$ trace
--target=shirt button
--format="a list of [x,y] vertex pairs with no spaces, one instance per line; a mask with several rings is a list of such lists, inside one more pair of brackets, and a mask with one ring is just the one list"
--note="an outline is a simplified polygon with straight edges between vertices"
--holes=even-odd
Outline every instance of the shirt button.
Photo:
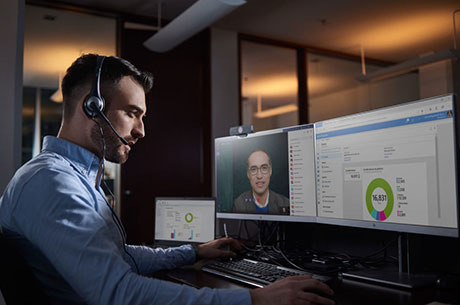
[[82,172],[84,172],[82,173],[86,175],[87,174],[87,170],[85,169],[84,168]]

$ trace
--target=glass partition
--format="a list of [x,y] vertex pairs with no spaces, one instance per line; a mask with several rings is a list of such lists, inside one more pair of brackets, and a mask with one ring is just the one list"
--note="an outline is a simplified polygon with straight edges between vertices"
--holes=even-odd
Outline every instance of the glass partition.
[[[309,113],[309,122],[315,122],[333,118],[410,101],[419,99],[419,77],[417,72],[408,73],[383,80],[371,82],[363,82],[356,80],[362,73],[362,67],[361,62],[312,53],[307,53],[307,78]],[[366,74],[382,68],[376,65],[366,64]]]
[[[61,125],[62,101],[62,95],[59,88],[61,79],[72,62],[82,54],[91,53],[97,53],[108,56],[116,55],[116,19],[103,17],[71,11],[31,5],[26,5],[24,35],[24,76],[23,101],[22,162],[25,163],[40,152],[43,138],[47,135],[56,136]],[[109,200],[119,197],[119,165],[107,162],[105,169],[103,186]],[[114,209],[118,212],[118,206]]]
[[241,107],[241,116],[243,125],[254,125],[254,130],[258,131],[296,125],[299,123],[298,114],[298,88],[296,54],[296,50],[292,48],[288,48],[242,40],[241,43],[241,92],[242,96]]

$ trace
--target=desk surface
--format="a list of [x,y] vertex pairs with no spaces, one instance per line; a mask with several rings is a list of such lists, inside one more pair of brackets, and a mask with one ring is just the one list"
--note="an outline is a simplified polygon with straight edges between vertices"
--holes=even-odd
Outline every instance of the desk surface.
[[[380,286],[358,281],[343,279],[334,289],[339,305],[345,305],[425,305],[434,302],[438,302],[442,304],[460,304],[460,289],[444,289],[428,288],[408,290]],[[189,285],[196,288],[204,287],[233,289],[240,288],[251,289],[249,286],[201,271],[199,263],[194,266],[156,273],[155,277]]]

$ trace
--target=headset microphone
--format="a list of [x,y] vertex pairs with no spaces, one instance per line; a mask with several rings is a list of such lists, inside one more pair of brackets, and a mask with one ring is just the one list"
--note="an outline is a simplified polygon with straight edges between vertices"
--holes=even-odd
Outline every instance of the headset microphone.
[[[97,56],[96,74],[92,84],[91,90],[89,95],[85,99],[83,103],[83,109],[85,113],[88,117],[92,119],[98,116],[106,123],[123,144],[128,145],[127,141],[119,135],[103,112],[104,110],[104,100],[100,93],[100,80],[102,65],[104,61],[105,57],[103,56]],[[122,245],[125,252],[132,260],[136,268],[138,275],[139,273],[139,269],[137,264],[134,258],[126,249],[126,233],[120,220],[107,200],[104,195],[105,202],[110,209],[112,214],[112,217],[120,233],[122,241]],[[104,151],[102,160],[104,160],[105,148],[105,143],[104,145]],[[110,188],[106,188],[111,194]]]
[[98,116],[109,126],[114,133],[120,140],[123,144],[128,145],[128,142],[124,138],[119,135],[103,112],[104,108],[104,100],[100,93],[100,81],[101,71],[105,56],[97,56],[96,74],[92,84],[91,90],[89,95],[85,99],[83,103],[83,109],[86,115],[91,118]]
[[108,125],[113,132],[119,139],[123,144],[128,145],[128,143],[124,138],[120,136],[116,130],[114,128],[111,123],[105,115],[95,104],[90,102],[88,105],[96,114],[97,115]]

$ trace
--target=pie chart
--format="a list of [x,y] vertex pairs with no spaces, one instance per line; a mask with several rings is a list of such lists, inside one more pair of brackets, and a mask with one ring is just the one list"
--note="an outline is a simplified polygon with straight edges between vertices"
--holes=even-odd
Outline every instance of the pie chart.
[[381,178],[376,178],[370,182],[367,188],[366,193],[366,206],[368,211],[372,218],[378,221],[385,221],[391,214],[393,210],[394,206],[394,197],[392,189],[389,183],[385,180]]

